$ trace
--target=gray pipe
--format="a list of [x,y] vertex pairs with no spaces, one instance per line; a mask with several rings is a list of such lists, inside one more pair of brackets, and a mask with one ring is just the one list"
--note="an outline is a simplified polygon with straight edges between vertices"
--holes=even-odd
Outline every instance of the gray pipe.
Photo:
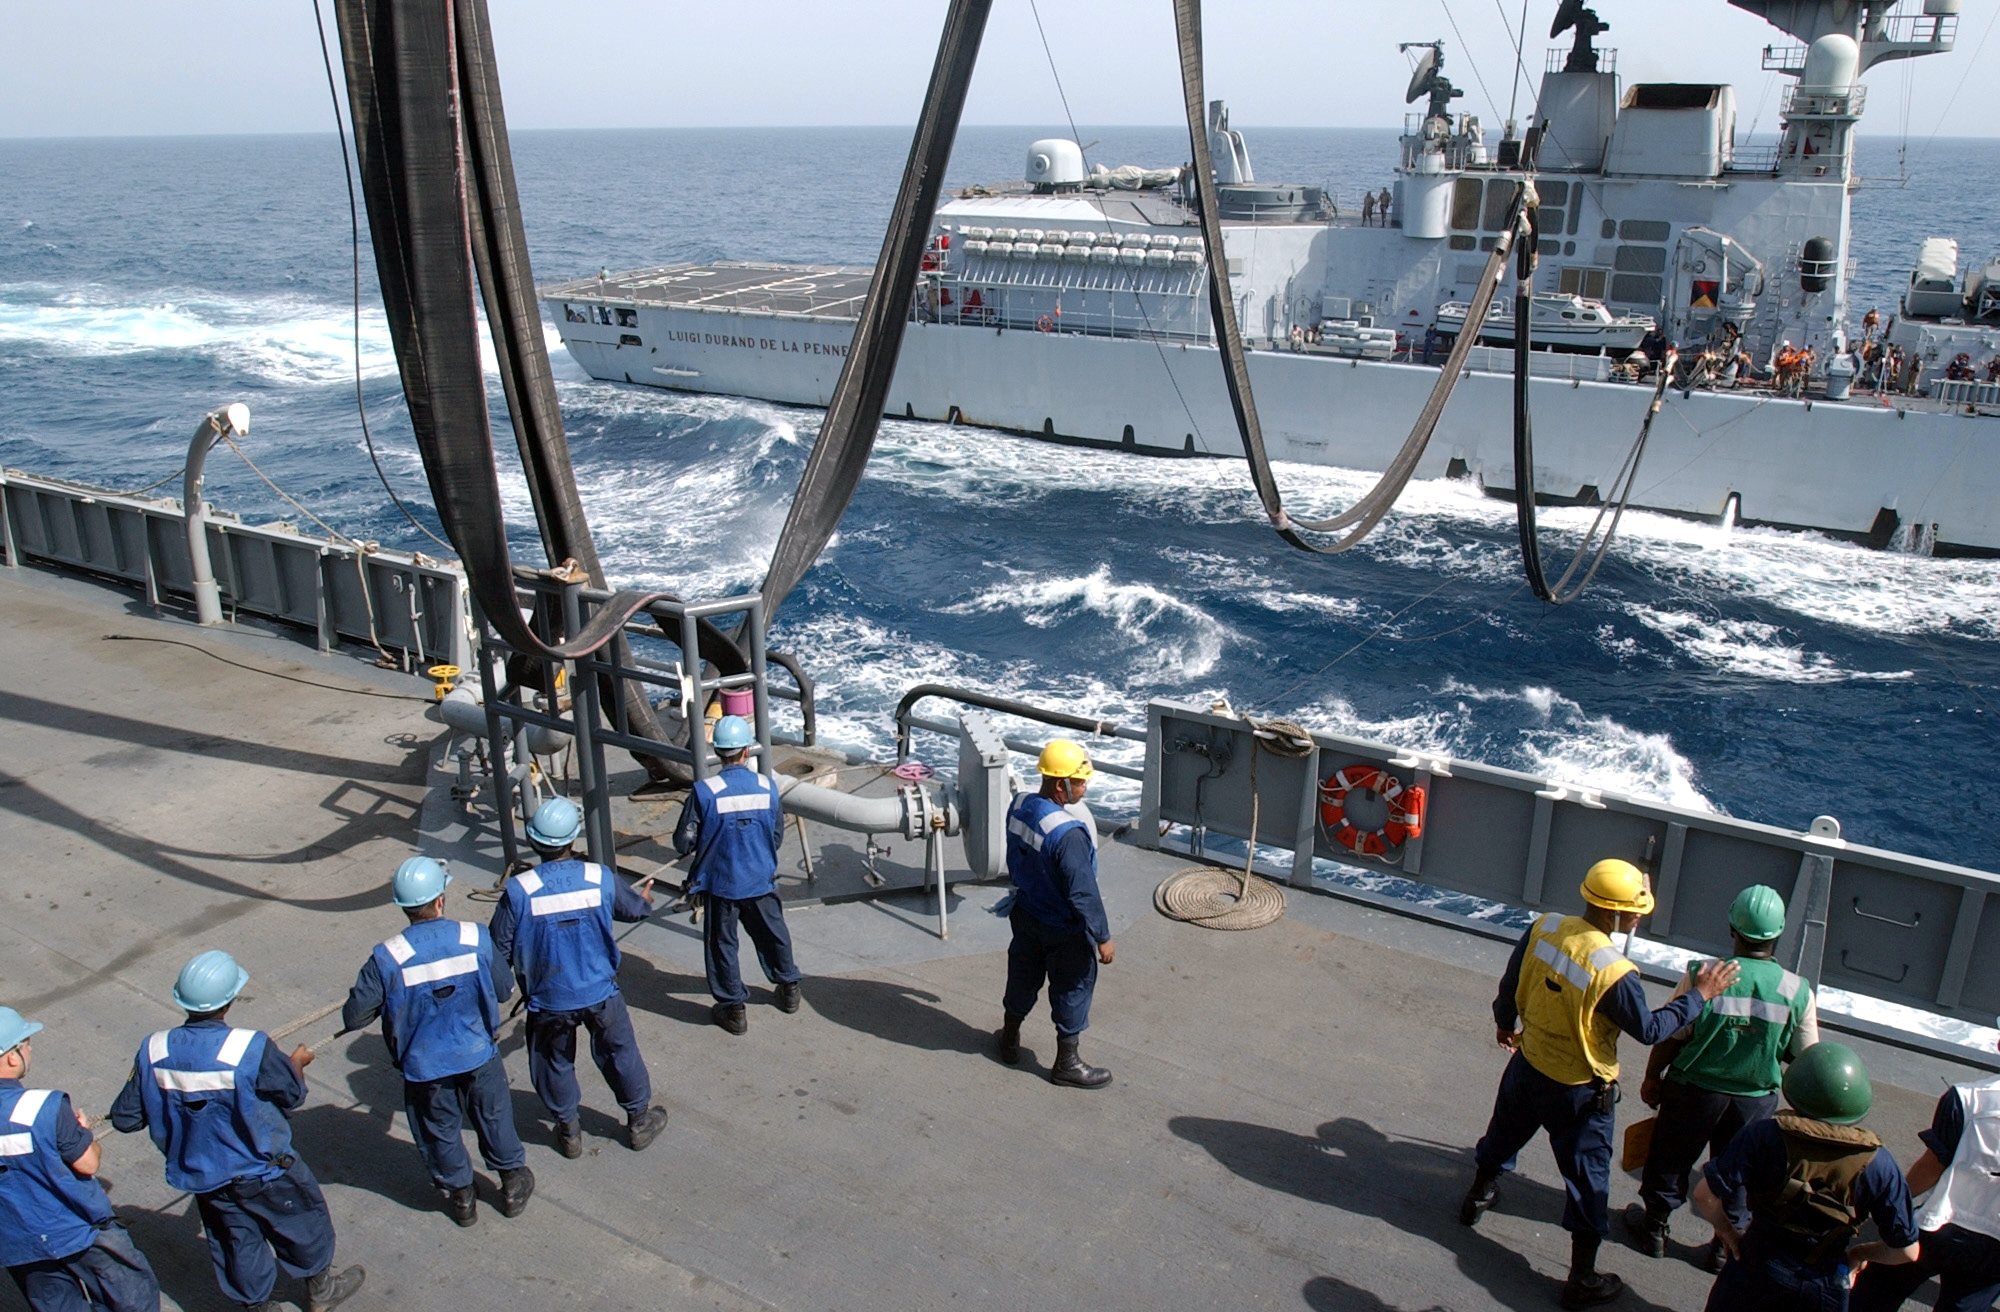
[[206,516],[202,493],[205,458],[208,451],[226,432],[240,437],[248,434],[249,410],[242,402],[208,413],[198,427],[191,441],[184,472],[183,511],[190,557],[193,596],[196,605],[198,625],[222,624],[219,588],[213,573],[206,530]]
[[781,795],[788,813],[835,827],[861,833],[901,833],[910,829],[906,822],[907,808],[903,794],[886,797],[863,797],[799,781],[780,780]]

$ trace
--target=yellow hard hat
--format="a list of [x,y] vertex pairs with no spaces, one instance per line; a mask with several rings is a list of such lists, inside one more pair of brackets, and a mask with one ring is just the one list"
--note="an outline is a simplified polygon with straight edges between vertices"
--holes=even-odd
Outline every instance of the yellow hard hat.
[[1581,886],[1582,897],[1592,905],[1617,912],[1647,915],[1654,910],[1655,900],[1644,873],[1631,862],[1615,858],[1608,858],[1595,863],[1587,872]]
[[1077,742],[1067,739],[1056,739],[1049,742],[1041,752],[1038,762],[1039,773],[1044,777],[1086,779],[1093,775],[1094,769],[1085,751]]

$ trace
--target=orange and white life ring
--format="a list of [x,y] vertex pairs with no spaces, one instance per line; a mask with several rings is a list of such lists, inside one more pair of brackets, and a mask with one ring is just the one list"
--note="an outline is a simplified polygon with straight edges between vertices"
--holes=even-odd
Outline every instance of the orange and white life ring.
[[[1426,801],[1424,788],[1414,785],[1406,786],[1385,770],[1365,765],[1354,765],[1342,769],[1323,782],[1320,788],[1320,818],[1331,840],[1358,854],[1379,856],[1422,834]],[[1346,815],[1345,803],[1349,793],[1357,789],[1381,797],[1387,806],[1387,818],[1379,828],[1368,830],[1357,828]]]
[[1044,314],[1039,317],[1037,324],[1038,330],[1044,333],[1051,333],[1054,328],[1054,322],[1050,315]]

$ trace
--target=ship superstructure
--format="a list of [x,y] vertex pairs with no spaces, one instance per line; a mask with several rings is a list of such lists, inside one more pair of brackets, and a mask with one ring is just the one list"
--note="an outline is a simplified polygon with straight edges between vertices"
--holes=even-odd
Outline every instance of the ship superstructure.
[[[1394,187],[1343,209],[1320,188],[1258,180],[1248,144],[1216,101],[1208,122],[1231,286],[1268,442],[1276,459],[1380,469],[1419,410],[1524,178],[1539,194],[1539,245],[1531,324],[1539,486],[1551,500],[1591,503],[1610,482],[1649,399],[1620,378],[1619,360],[1636,346],[1715,352],[1720,365],[1668,403],[1685,422],[1653,452],[1661,475],[1641,480],[1634,504],[1671,513],[1811,529],[1950,552],[2000,553],[2000,468],[1967,454],[1965,439],[2000,440],[2000,398],[1976,389],[1932,397],[1964,338],[1893,324],[1910,364],[1890,401],[1873,394],[1841,406],[1857,366],[1848,303],[1854,129],[1866,108],[1866,69],[1952,49],[1958,0],[1739,0],[1791,39],[1765,48],[1764,67],[1789,76],[1775,145],[1740,141],[1735,89],[1718,83],[1622,83],[1599,16],[1573,0],[1560,9],[1532,120],[1491,137],[1476,115],[1456,111],[1443,42],[1419,42]],[[1240,454],[1214,348],[1204,250],[1186,169],[1088,169],[1073,141],[1033,142],[1021,183],[968,189],[940,207],[889,404],[890,413],[1163,454]],[[596,378],[817,405],[832,395],[869,270],[710,264],[601,277],[543,289],[550,312],[575,358]],[[1498,491],[1512,487],[1508,351],[1480,347],[1418,474],[1465,474]],[[1482,340],[1511,341],[1511,312],[1489,319]]]

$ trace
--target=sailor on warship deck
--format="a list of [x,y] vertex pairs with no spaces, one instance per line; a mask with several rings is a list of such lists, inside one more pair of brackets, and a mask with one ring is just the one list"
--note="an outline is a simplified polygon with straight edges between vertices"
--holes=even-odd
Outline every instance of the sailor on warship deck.
[[705,896],[704,959],[708,987],[715,1000],[711,1013],[714,1022],[735,1036],[747,1032],[745,1005],[749,997],[739,963],[739,926],[749,932],[766,979],[776,986],[775,1004],[788,1015],[800,1009],[800,975],[776,886],[776,857],[783,840],[783,811],[778,791],[768,778],[745,763],[755,734],[740,716],[726,715],[717,720],[712,739],[724,768],[691,789],[674,833],[673,845],[680,854],[694,854],[687,892]]
[[168,1184],[193,1194],[223,1294],[249,1309],[277,1309],[272,1297],[279,1269],[306,1282],[309,1312],[328,1312],[360,1288],[366,1275],[360,1265],[334,1272],[335,1233],[323,1194],[312,1172],[293,1149],[288,1114],[307,1097],[302,1071],[315,1055],[301,1044],[288,1056],[262,1031],[230,1027],[226,1014],[250,977],[227,953],[214,949],[197,954],[182,969],[173,988],[173,1001],[187,1012],[184,1025],[152,1034],[139,1049],[131,1076],[110,1111],[114,1128],[128,1133],[145,1126],[165,1157]]
[[493,948],[510,964],[526,995],[531,1083],[556,1123],[556,1148],[566,1159],[581,1156],[580,1091],[575,1073],[576,1028],[581,1025],[591,1033],[591,1054],[627,1117],[626,1143],[637,1152],[655,1140],[668,1118],[665,1108],[650,1104],[651,1084],[615,974],[621,958],[612,930],[612,921],[640,922],[651,916],[650,879],[635,890],[601,865],[574,859],[571,848],[582,829],[582,814],[568,799],[554,798],[542,804],[526,828],[541,863],[507,880],[490,925]]
[[[1843,1044],[1823,1042],[1803,1052],[1787,1072],[1782,1086],[1787,1109],[1742,1131],[1719,1159],[1709,1161],[1694,1196],[1695,1209],[1714,1226],[1716,1239],[1731,1255],[1710,1292],[1707,1312],[1846,1312],[1853,1277],[1866,1266],[1901,1266],[1920,1256],[1909,1190],[1895,1162],[1876,1135],[1857,1126],[1872,1106],[1872,1084],[1858,1056]],[[1738,1229],[1723,1200],[1747,1192],[1752,1220],[1747,1232]],[[1873,1219],[1881,1240],[1854,1244],[1863,1222]]]
[[1461,1205],[1460,1222],[1471,1226],[1496,1201],[1498,1180],[1537,1131],[1546,1130],[1568,1193],[1562,1223],[1572,1236],[1571,1266],[1560,1298],[1564,1307],[1575,1309],[1612,1301],[1624,1288],[1618,1275],[1596,1271],[1595,1256],[1608,1229],[1608,1198],[1614,1110],[1618,1095],[1617,1035],[1622,1030],[1645,1044],[1657,1043],[1685,1027],[1738,979],[1734,962],[1710,962],[1695,975],[1692,990],[1657,1011],[1650,1009],[1634,965],[1611,944],[1610,933],[1632,933],[1655,903],[1644,873],[1628,861],[1607,858],[1590,867],[1580,888],[1587,906],[1582,916],[1544,915],[1533,924],[1514,949],[1493,1005],[1497,1042],[1514,1053],[1504,1072],[1489,1127],[1475,1148],[1476,1175]]
[[1931,1195],[1916,1220],[1920,1233],[1918,1261],[1901,1266],[1869,1265],[1855,1284],[1853,1303],[1863,1312],[1896,1312],[1907,1298],[1932,1276],[1940,1280],[1935,1312],[1985,1312],[2000,1296],[2000,1076],[1949,1088],[1938,1101],[1931,1127],[1918,1135],[1925,1149],[1905,1174],[1910,1193]]
[[1013,936],[1009,947],[1003,1030],[998,1034],[999,1056],[1011,1066],[1019,1061],[1021,1025],[1046,980],[1059,1052],[1050,1072],[1051,1082],[1096,1089],[1111,1082],[1111,1071],[1082,1062],[1079,1052],[1081,1032],[1087,1027],[1099,964],[1111,965],[1115,951],[1097,881],[1095,844],[1083,821],[1065,808],[1082,801],[1094,768],[1079,744],[1058,738],[1045,746],[1037,764],[1042,777],[1040,792],[1021,794],[1008,809],[1006,860],[1016,893],[1010,915]]
[[44,1028],[9,1007],[0,1007],[0,1160],[0,1263],[7,1267],[32,1312],[88,1312],[99,1307],[114,1312],[159,1312],[161,1290],[150,1266],[118,1220],[96,1175],[101,1153],[91,1130],[64,1092],[23,1086],[32,1061],[31,1038]]
[[506,962],[495,950],[485,926],[444,917],[445,889],[452,879],[441,863],[419,855],[400,864],[391,883],[392,900],[408,917],[409,927],[376,946],[361,968],[342,1011],[342,1030],[359,1030],[381,1015],[384,1041],[403,1080],[406,1113],[413,1138],[453,1220],[462,1227],[475,1224],[477,1207],[474,1173],[461,1136],[469,1116],[486,1166],[500,1175],[500,1212],[509,1217],[521,1215],[535,1186],[516,1127],[510,1087],[494,1038],[501,1022],[500,1005],[513,995],[514,984]]
[[[1784,1064],[1820,1041],[1812,986],[1774,961],[1776,941],[1786,926],[1786,906],[1780,894],[1766,885],[1753,885],[1736,895],[1728,915],[1740,977],[1691,1027],[1652,1048],[1641,1090],[1641,1101],[1659,1111],[1640,1187],[1641,1202],[1628,1208],[1624,1220],[1643,1253],[1663,1257],[1671,1213],[1687,1199],[1692,1168],[1705,1146],[1716,1159],[1743,1128],[1775,1113]],[[1712,1246],[1705,1255],[1710,1269],[1720,1270],[1722,1250]],[[1674,994],[1678,997],[1690,990],[1694,962]],[[1741,1228],[1748,1220],[1736,1199],[1732,1219]]]

